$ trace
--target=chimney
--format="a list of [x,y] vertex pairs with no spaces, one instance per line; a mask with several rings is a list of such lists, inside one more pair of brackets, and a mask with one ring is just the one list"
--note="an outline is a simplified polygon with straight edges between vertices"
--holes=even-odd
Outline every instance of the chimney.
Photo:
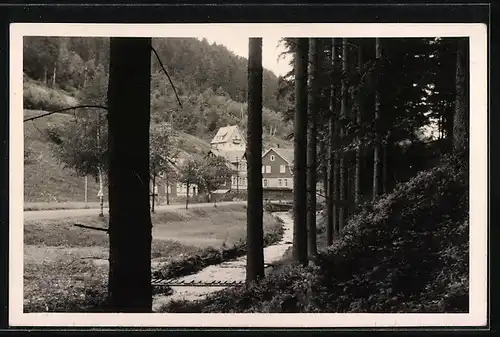
[[280,146],[281,145],[277,144],[277,148],[280,148]]

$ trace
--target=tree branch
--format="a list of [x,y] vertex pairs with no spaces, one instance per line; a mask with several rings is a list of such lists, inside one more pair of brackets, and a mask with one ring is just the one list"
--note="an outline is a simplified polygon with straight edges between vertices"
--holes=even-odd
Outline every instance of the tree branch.
[[155,55],[163,71],[166,75],[173,89],[179,105],[181,108],[181,109],[183,108],[182,104],[175,87],[172,80],[164,66],[156,50],[152,47],[151,48]]
[[108,110],[108,108],[104,106],[98,105],[78,105],[80,106],[75,106],[61,109],[49,112],[35,116],[24,119],[23,122],[31,121],[40,118],[48,116],[57,113],[70,110],[81,108],[94,108],[99,109]]
[[79,224],[74,224],[74,226],[83,228],[88,229],[92,229],[100,231],[108,232],[108,229],[104,228],[90,226]]

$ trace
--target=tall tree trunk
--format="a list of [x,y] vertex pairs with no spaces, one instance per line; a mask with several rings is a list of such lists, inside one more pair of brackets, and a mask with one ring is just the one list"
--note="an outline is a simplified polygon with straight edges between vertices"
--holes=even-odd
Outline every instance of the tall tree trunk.
[[156,173],[153,172],[152,183],[152,191],[151,208],[151,212],[154,213],[155,211],[155,195],[156,177]]
[[325,132],[324,130],[324,133],[319,141],[320,141],[319,146],[319,154],[321,157],[321,162],[322,160],[321,167],[322,165],[321,176],[323,189],[322,193],[325,199],[325,204],[327,203],[328,193],[328,155],[326,151],[328,147],[328,141],[326,132],[328,131],[328,126]]
[[166,202],[168,206],[170,203],[170,198],[169,185],[169,181],[167,177],[166,184]]
[[263,213],[262,202],[263,198],[262,175],[262,103],[262,83],[263,79],[262,56],[262,38],[249,38],[249,45],[248,74],[248,90],[247,147],[247,173],[248,185],[247,189],[248,193],[247,210],[247,255],[246,278],[247,283],[259,280],[264,277],[263,234]]
[[57,66],[57,62],[55,62],[54,65],[52,79],[52,88],[55,88],[56,84],[56,78]]
[[382,193],[389,193],[392,189],[394,184],[393,177],[393,172],[392,170],[393,166],[391,161],[391,157],[393,152],[393,139],[391,131],[389,130],[386,135],[383,147],[383,151],[382,160],[383,160],[382,167]]
[[374,157],[373,180],[373,201],[381,194],[382,186],[381,179],[382,181],[382,162],[381,157],[382,153],[381,148],[380,123],[380,84],[381,70],[380,70],[382,58],[382,51],[380,39],[376,38],[375,54],[377,62],[379,63],[378,67],[376,84],[375,97],[375,105],[374,114],[376,129],[376,138],[374,146]]
[[318,39],[310,38],[309,61],[309,80],[308,101],[308,112],[307,153],[307,203],[308,255],[312,257],[317,255],[316,230],[316,212],[317,204],[316,200],[317,170],[317,125],[316,127],[317,111],[318,83],[317,84],[318,72]]
[[43,83],[46,85],[48,85],[47,80],[47,74],[48,72],[47,65],[44,65],[44,70]]
[[306,170],[307,166],[307,73],[309,40],[306,38],[296,38],[295,73],[295,107],[294,130],[294,173],[293,177],[294,181],[294,222],[293,245],[293,256],[294,260],[304,265],[308,265],[307,234],[307,174]]
[[[348,155],[347,151],[343,151],[343,153],[339,153],[339,167],[340,175],[339,179],[340,187],[339,185],[341,204],[339,211],[339,230],[342,230],[346,223],[348,212],[347,206],[348,190],[348,161],[347,159]],[[340,116],[341,120],[347,118],[348,88],[347,82],[345,78],[348,70],[348,47],[347,38],[342,38],[342,74],[343,72],[341,83],[341,103]],[[340,137],[343,140],[346,135],[345,127],[341,121]]]
[[468,132],[469,126],[468,96],[467,83],[466,81],[468,65],[468,41],[464,39],[460,39],[457,44],[456,71],[456,97],[454,114],[453,119],[453,152],[459,154],[468,152],[469,140]]
[[189,196],[190,184],[188,183],[186,183],[186,198],[185,209],[188,209],[189,201]]
[[111,38],[110,49],[110,67],[108,92],[109,164],[109,203],[110,207],[109,230],[109,298],[111,309],[118,312],[152,312],[151,263],[151,235],[152,227],[149,206],[149,150],[151,38]]
[[[355,151],[355,160],[354,189],[354,207],[358,207],[360,203],[361,199],[361,156],[362,150],[361,141],[359,135],[356,138],[358,144]],[[356,98],[357,109],[355,110],[356,116],[356,123],[360,128],[363,121],[362,119],[363,113],[363,97],[358,94]],[[358,71],[360,78],[363,74],[364,59],[363,57],[364,47],[363,41],[361,38],[358,43]]]
[[337,212],[337,206],[334,202],[337,197],[336,195],[338,190],[335,182],[336,176],[335,172],[336,170],[335,158],[336,134],[336,121],[335,123],[336,115],[336,90],[334,69],[336,68],[336,57],[337,51],[334,38],[331,39],[331,66],[330,83],[329,112],[330,113],[329,120],[329,126],[328,149],[327,153],[328,157],[328,182],[327,205],[327,214],[326,237],[327,244],[328,246],[332,244]]

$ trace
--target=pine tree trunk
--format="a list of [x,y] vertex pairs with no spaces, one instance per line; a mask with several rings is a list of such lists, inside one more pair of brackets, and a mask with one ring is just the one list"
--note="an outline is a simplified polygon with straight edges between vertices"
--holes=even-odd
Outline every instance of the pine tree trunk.
[[110,247],[109,258],[109,301],[112,310],[118,312],[152,312],[151,264],[151,235],[152,227],[149,206],[149,145],[150,97],[151,38],[111,38],[108,98],[109,184],[109,243]]
[[[349,181],[348,174],[348,156],[347,151],[342,151],[339,155],[339,174],[340,172],[339,181],[339,188],[340,190],[339,197],[342,203],[339,209],[339,232],[346,224],[348,210],[346,206],[348,195],[348,185]],[[340,115],[341,119],[347,118],[347,103],[348,87],[346,82],[345,75],[348,69],[348,49],[347,38],[342,38],[342,68],[343,76],[341,82],[341,104]],[[341,124],[340,135],[342,141],[346,135],[345,127]]]
[[[359,135],[356,140],[357,140],[358,144],[355,151],[355,160],[354,189],[354,207],[358,207],[361,201],[361,156],[362,150],[361,143]],[[362,119],[363,113],[363,97],[359,94],[356,99],[357,100],[356,119],[356,123],[360,128],[363,121]],[[363,42],[360,38],[358,45],[358,72],[361,79],[363,71],[364,62],[363,53]]]
[[151,208],[151,212],[154,213],[155,211],[155,193],[156,179],[156,175],[157,174],[153,173],[152,186],[152,191]]
[[[340,151],[336,150],[334,153],[334,173],[333,178],[334,196],[334,200],[336,200],[336,204],[334,206],[334,237],[338,236],[340,232],[340,202]],[[334,140],[336,145],[340,145],[340,140],[341,128],[340,119],[341,102],[340,98],[341,92],[341,82],[337,79],[335,82],[335,126],[334,133],[335,135]],[[335,65],[338,74],[340,72],[342,65],[337,56],[336,58]],[[336,47],[336,56],[340,51],[340,45],[342,40],[339,39]]]
[[453,119],[453,149],[454,153],[461,154],[468,152],[469,142],[468,132],[469,126],[468,116],[469,118],[468,105],[468,94],[466,78],[466,72],[468,60],[468,40],[460,39],[457,44],[456,71],[456,97],[454,114]]
[[170,199],[169,184],[168,178],[167,177],[166,184],[166,204],[169,205],[170,203]]
[[390,130],[389,130],[385,138],[385,141],[383,147],[383,153],[382,158],[383,162],[382,167],[382,193],[389,193],[392,189],[394,184],[393,177],[391,158],[393,147],[393,139]]
[[295,73],[295,107],[294,130],[294,199],[294,222],[293,245],[293,259],[303,265],[308,265],[307,234],[307,174],[306,170],[307,166],[307,74],[308,58],[309,40],[306,38],[296,38]]
[[247,178],[248,185],[247,189],[248,193],[247,212],[247,255],[246,278],[247,283],[260,280],[264,277],[263,230],[263,213],[262,202],[263,198],[262,175],[262,103],[262,83],[263,79],[262,56],[262,38],[249,38],[249,45],[248,74],[248,89],[247,146]]
[[185,209],[188,209],[189,201],[189,196],[190,184],[188,183],[186,183],[186,198]]
[[58,62],[54,63],[53,73],[52,80],[52,88],[55,88],[56,84],[56,73],[57,67],[57,63]]
[[318,87],[317,79],[318,75],[318,51],[317,44],[318,42],[316,38],[311,38],[309,44],[310,44],[309,55],[309,80],[308,101],[308,115],[307,150],[307,207],[308,249],[308,255],[312,257],[317,255],[316,232],[316,212],[317,204],[316,200],[317,168],[317,128],[316,124]]
[[[381,72],[379,65],[379,70],[377,72],[377,76],[375,96],[375,108],[374,110],[375,116],[376,133],[377,131],[374,147],[374,157],[373,180],[373,201],[381,194],[382,183],[381,185],[382,173],[382,162],[381,157],[382,153],[381,149],[380,122],[380,88],[379,90]],[[379,38],[376,38],[376,51],[375,51],[377,62],[381,62],[382,54],[381,43]]]
[[330,83],[329,112],[330,113],[329,120],[329,126],[328,149],[327,153],[328,157],[328,181],[327,204],[327,213],[326,236],[327,246],[331,245],[333,241],[334,228],[336,219],[337,207],[333,200],[336,199],[337,184],[335,182],[336,175],[335,174],[336,167],[335,162],[335,147],[336,143],[335,141],[336,135],[335,131],[336,125],[335,124],[336,113],[335,109],[336,105],[336,96],[335,75],[333,71],[335,68],[335,63],[337,50],[335,46],[335,39],[332,37],[331,44],[331,70]]
[[43,82],[46,86],[48,84],[47,81],[47,75],[48,71],[47,66],[46,64],[44,67],[44,73]]
[[325,200],[325,204],[327,203],[328,193],[328,166],[327,168],[328,162],[328,156],[326,151],[328,147],[327,141],[327,134],[325,134],[320,141],[319,152],[320,157],[321,155],[321,162],[322,160],[321,166],[322,164],[321,176],[322,180],[323,190],[322,194],[324,195]]

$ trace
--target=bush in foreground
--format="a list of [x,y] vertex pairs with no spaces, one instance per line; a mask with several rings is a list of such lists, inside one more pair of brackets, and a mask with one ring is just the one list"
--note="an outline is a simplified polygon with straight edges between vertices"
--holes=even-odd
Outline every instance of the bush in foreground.
[[228,289],[212,294],[204,300],[193,302],[173,302],[160,309],[165,312],[393,312],[468,312],[468,250],[468,169],[464,163],[454,159],[446,159],[442,165],[421,173],[408,182],[398,186],[395,191],[362,210],[352,218],[340,237],[336,239],[333,245],[321,251],[314,266],[304,268],[293,264],[281,267],[279,272],[272,273],[258,285]]

